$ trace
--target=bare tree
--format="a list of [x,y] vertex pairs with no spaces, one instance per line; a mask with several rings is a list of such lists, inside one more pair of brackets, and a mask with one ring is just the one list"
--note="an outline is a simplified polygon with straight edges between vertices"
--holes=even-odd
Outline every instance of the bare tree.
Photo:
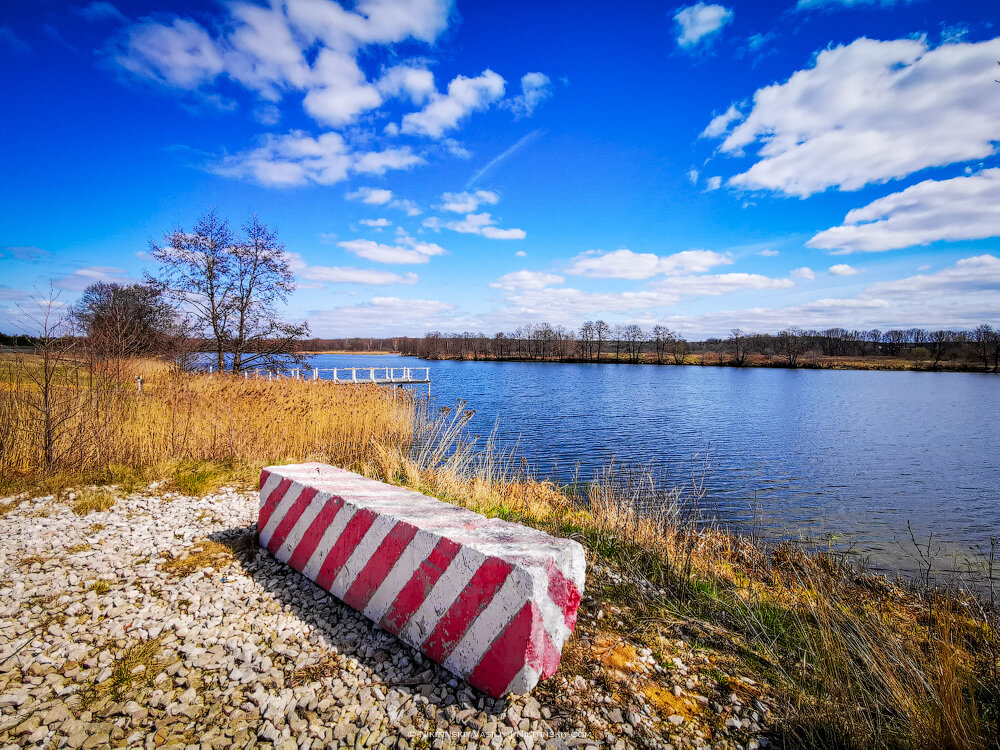
[[781,331],[777,337],[777,347],[779,352],[789,367],[797,367],[799,357],[805,352],[805,347],[803,333],[800,329],[794,328],[790,328]]
[[599,320],[594,323],[594,338],[596,342],[596,359],[599,363],[603,344],[611,334],[610,326],[603,320]]
[[163,298],[160,289],[144,284],[123,284],[99,282],[87,287],[71,313],[86,336],[89,353],[97,357],[105,359],[122,358],[162,352],[167,346],[166,339],[171,335],[174,324],[175,309]]
[[179,228],[167,234],[163,246],[150,243],[150,252],[160,264],[159,276],[147,279],[192,316],[202,334],[210,338],[218,370],[226,370],[226,354],[232,353],[231,367],[235,373],[251,365],[278,366],[298,360],[293,343],[308,332],[307,324],[289,324],[280,320],[276,308],[294,288],[294,281],[284,250],[275,233],[253,215],[243,228],[245,236],[237,241],[225,221],[213,210],[201,217],[190,234]]
[[656,359],[657,364],[663,364],[665,355],[672,342],[676,339],[676,335],[669,329],[662,325],[657,324],[652,330],[652,340],[654,344]]
[[973,331],[972,340],[978,357],[982,360],[984,368],[987,372],[991,371],[996,374],[1000,369],[1000,333],[987,324],[982,324]]
[[726,341],[729,351],[733,356],[733,364],[741,368],[746,362],[749,350],[749,340],[742,330],[737,328],[732,330],[730,336]]
[[233,247],[229,321],[230,329],[227,333],[227,347],[233,356],[232,370],[237,373],[250,366],[280,367],[290,360],[297,362],[300,358],[295,353],[295,342],[309,333],[307,323],[292,324],[280,320],[276,306],[287,301],[287,297],[295,288],[294,279],[283,244],[278,240],[276,232],[262,223],[256,215],[252,215],[243,226],[244,238]]

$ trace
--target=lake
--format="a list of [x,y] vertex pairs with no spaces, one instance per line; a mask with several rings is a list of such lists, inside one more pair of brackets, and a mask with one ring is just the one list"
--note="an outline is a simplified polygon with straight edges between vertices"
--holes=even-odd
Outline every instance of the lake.
[[310,363],[314,367],[387,366],[430,366],[434,404],[453,406],[459,398],[477,412],[469,427],[474,433],[487,435],[499,419],[498,437],[504,445],[516,444],[541,475],[563,482],[587,478],[612,458],[618,463],[649,465],[678,484],[705,474],[706,499],[724,522],[745,526],[757,518],[767,536],[819,542],[869,556],[877,568],[910,572],[915,569],[907,522],[920,540],[933,533],[933,546],[941,550],[938,565],[957,570],[974,545],[988,546],[990,535],[1000,534],[1000,418],[1000,377],[961,373],[889,372],[633,365],[427,361],[398,356],[316,355]]

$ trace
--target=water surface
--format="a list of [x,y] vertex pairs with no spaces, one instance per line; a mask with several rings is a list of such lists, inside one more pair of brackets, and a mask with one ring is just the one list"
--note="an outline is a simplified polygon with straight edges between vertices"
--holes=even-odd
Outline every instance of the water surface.
[[956,570],[974,545],[988,545],[990,535],[1000,534],[1000,421],[996,417],[1000,396],[1000,377],[966,373],[891,372],[576,364],[427,361],[391,356],[316,355],[312,366],[430,366],[433,400],[451,406],[460,398],[477,413],[469,427],[485,435],[499,419],[499,438],[508,445],[516,443],[541,474],[565,482],[589,476],[612,457],[618,462],[649,464],[681,483],[703,473],[706,455],[711,465],[705,479],[708,500],[725,521],[748,525],[757,514],[761,526],[770,536],[820,541],[868,555],[878,567],[913,571],[908,521],[919,539],[934,533],[934,547],[941,547],[939,565]]

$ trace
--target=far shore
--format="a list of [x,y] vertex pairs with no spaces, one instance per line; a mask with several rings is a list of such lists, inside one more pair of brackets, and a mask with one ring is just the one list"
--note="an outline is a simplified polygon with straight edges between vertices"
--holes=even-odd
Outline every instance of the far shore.
[[395,351],[375,351],[325,350],[321,351],[299,352],[303,355],[331,354],[364,356],[389,355],[412,357],[429,361],[460,361],[565,364],[621,364],[675,366],[695,366],[794,369],[944,372],[984,372],[983,368],[966,361],[948,360],[935,363],[931,360],[917,360],[898,357],[870,356],[837,356],[815,355],[802,357],[794,364],[789,364],[784,358],[749,355],[742,364],[736,364],[730,355],[711,352],[686,354],[680,362],[669,356],[659,362],[653,354],[644,354],[638,362],[628,357],[603,356],[600,360],[573,357],[555,358],[475,357],[452,355],[426,356]]

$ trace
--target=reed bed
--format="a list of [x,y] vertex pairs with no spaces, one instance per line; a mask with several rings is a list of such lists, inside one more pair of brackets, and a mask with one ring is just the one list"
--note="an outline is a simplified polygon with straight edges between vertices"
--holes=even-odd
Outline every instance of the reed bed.
[[[252,479],[263,465],[299,460],[317,460],[353,467],[362,466],[381,445],[405,449],[412,436],[412,401],[404,394],[395,395],[375,386],[340,386],[320,381],[273,381],[181,372],[155,361],[92,365],[71,362],[61,363],[45,388],[39,362],[24,357],[6,360],[0,404],[0,475],[10,488],[39,481],[110,481],[130,477],[137,481],[175,475],[192,486],[227,469],[231,479]],[[142,390],[138,390],[137,377],[143,377]]]

